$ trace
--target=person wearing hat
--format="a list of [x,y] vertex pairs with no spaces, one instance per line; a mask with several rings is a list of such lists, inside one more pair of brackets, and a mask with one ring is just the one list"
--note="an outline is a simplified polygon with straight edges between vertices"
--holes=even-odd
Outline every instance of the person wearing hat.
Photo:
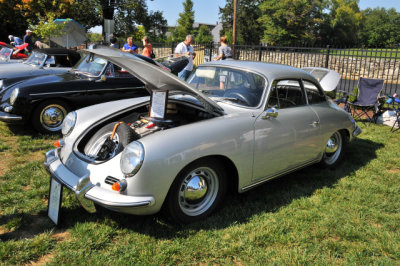
[[8,37],[10,41],[10,44],[15,46],[19,46],[23,44],[23,41],[18,37],[11,35],[8,36]]
[[26,30],[26,34],[23,39],[24,43],[28,43],[28,47],[25,49],[27,49],[30,54],[31,52],[32,51],[34,47],[34,42],[33,44],[32,37],[31,38],[32,31],[28,29]]

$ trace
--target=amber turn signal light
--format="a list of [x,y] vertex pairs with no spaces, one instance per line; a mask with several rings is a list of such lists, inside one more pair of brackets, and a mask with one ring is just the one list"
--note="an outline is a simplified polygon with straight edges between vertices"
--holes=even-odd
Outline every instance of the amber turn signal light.
[[125,179],[123,179],[118,181],[114,183],[113,182],[112,189],[112,190],[121,192],[125,190],[127,186],[127,183]]
[[54,147],[59,148],[64,146],[64,142],[61,138],[60,140],[58,140],[53,143]]

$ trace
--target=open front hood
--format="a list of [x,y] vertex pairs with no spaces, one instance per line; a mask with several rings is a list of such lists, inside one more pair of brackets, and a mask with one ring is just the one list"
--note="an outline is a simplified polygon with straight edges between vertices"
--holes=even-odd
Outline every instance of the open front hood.
[[153,65],[125,52],[111,48],[107,48],[102,48],[84,50],[101,57],[113,63],[122,67],[140,80],[146,85],[146,89],[151,93],[152,90],[167,90],[171,93],[177,93],[188,94],[197,98],[209,113],[213,113],[215,112],[221,114],[224,110],[213,101],[200,92],[192,88],[189,84],[170,73],[161,69],[160,67]]

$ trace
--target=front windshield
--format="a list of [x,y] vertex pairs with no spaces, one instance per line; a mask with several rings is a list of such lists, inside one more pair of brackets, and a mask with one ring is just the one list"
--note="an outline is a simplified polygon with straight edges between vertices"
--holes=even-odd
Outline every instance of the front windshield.
[[6,48],[2,48],[0,51],[0,59],[1,61],[5,61],[9,60],[10,57],[12,53],[12,49]]
[[80,61],[75,65],[74,70],[79,73],[82,73],[89,76],[93,76],[95,77],[100,75],[103,71],[107,64],[107,60],[104,59],[96,56],[91,55],[87,55],[83,57],[82,57]]
[[265,79],[261,76],[254,73],[248,72],[242,70],[232,69],[224,67],[205,66],[203,67],[198,67],[194,73],[189,77],[188,82],[191,86],[210,97],[216,98],[213,100],[219,100],[250,107],[255,107],[259,105],[265,86]]
[[37,66],[42,66],[44,63],[46,59],[46,54],[38,52],[33,52],[26,61],[25,63]]

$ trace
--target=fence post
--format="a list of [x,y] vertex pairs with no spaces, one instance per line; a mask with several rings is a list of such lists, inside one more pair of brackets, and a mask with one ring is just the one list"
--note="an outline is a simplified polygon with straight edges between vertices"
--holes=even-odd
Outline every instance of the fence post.
[[262,44],[260,44],[259,47],[259,56],[258,61],[262,61]]
[[211,63],[212,59],[213,45],[213,41],[211,41],[209,45],[210,45],[209,48],[209,60]]
[[174,50],[175,46],[173,41],[171,44],[171,54],[174,54]]
[[325,63],[325,68],[328,68],[329,62],[330,47],[330,45],[327,45],[327,51]]

